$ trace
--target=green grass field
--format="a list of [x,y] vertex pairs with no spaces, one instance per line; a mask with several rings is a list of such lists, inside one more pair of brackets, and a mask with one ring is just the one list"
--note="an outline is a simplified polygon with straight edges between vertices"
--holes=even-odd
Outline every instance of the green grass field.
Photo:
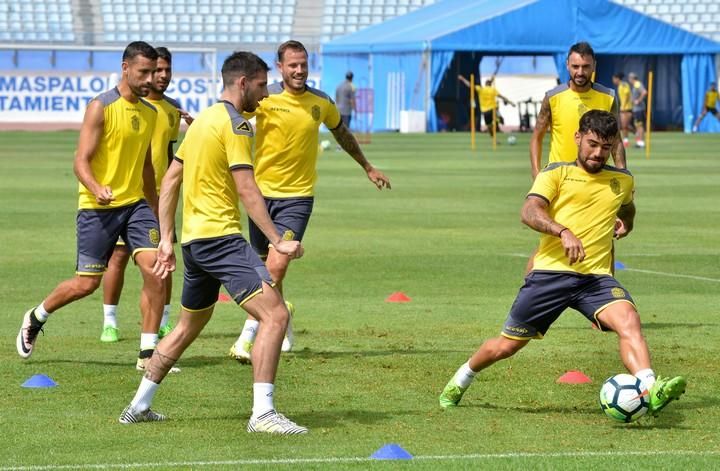
[[[478,152],[470,152],[468,135],[376,135],[366,149],[368,157],[392,179],[392,192],[377,192],[349,156],[328,150],[321,157],[315,210],[305,239],[306,257],[293,264],[286,283],[286,297],[296,305],[297,351],[282,356],[276,395],[278,409],[312,430],[303,437],[254,436],[244,432],[251,408],[251,370],[226,357],[245,317],[235,305],[218,304],[214,320],[181,360],[182,373],[164,380],[153,407],[171,417],[167,423],[122,426],[116,420],[141,381],[133,366],[139,344],[139,273],[130,266],[119,314],[122,342],[101,345],[102,308],[100,291],[54,314],[29,361],[20,360],[14,349],[23,311],[40,301],[60,281],[74,274],[76,182],[71,166],[77,133],[0,133],[0,284],[2,291],[0,366],[0,470],[61,468],[246,469],[390,469],[412,467],[422,469],[720,469],[720,380],[717,373],[720,331],[718,312],[720,225],[720,165],[717,135],[654,134],[652,158],[630,148],[628,160],[636,179],[636,230],[616,245],[616,259],[627,267],[616,274],[638,303],[657,373],[686,376],[690,385],[684,399],[668,407],[659,418],[626,425],[611,422],[598,408],[598,391],[604,378],[623,371],[614,334],[598,334],[578,313],[567,311],[542,341],[533,342],[518,355],[481,373],[457,410],[441,411],[436,398],[453,372],[486,337],[497,335],[522,281],[525,264],[539,236],[519,223],[519,210],[530,184],[527,135],[520,135],[516,146],[501,145],[494,154],[485,135],[479,136]],[[374,450],[395,442],[416,457],[410,462],[368,460]],[[556,384],[559,375],[576,368],[592,378],[592,385]],[[42,373],[60,384],[51,390],[19,387],[30,376]],[[386,303],[385,298],[398,290],[413,298],[408,304]],[[177,312],[182,277],[177,273],[174,303]]]

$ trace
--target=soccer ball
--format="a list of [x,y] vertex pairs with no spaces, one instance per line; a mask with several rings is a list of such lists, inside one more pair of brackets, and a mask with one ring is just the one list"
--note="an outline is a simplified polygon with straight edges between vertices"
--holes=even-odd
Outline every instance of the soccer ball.
[[331,142],[328,140],[322,140],[320,144],[321,148],[324,150],[326,150],[330,148],[331,146]]
[[517,138],[513,135],[509,135],[507,138],[507,143],[510,145],[515,145],[517,141]]
[[628,423],[637,420],[648,412],[649,402],[646,396],[646,392],[642,389],[640,379],[630,374],[618,374],[607,379],[603,384],[601,388],[599,397],[600,401],[600,406],[607,416],[615,420]]

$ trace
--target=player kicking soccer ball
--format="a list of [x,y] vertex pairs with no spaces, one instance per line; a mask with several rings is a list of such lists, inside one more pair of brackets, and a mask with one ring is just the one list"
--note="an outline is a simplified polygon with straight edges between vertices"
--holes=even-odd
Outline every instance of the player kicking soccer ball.
[[641,330],[640,319],[633,300],[628,292],[611,274],[613,238],[624,238],[633,228],[635,209],[633,198],[634,181],[630,172],[605,165],[618,133],[618,124],[614,115],[606,111],[590,110],[582,116],[575,136],[578,152],[576,161],[551,164],[538,174],[521,211],[522,222],[542,234],[540,247],[533,261],[533,270],[529,273],[512,306],[500,336],[485,341],[466,363],[461,366],[445,387],[439,398],[440,407],[456,407],[478,373],[498,361],[512,356],[534,339],[542,339],[554,321],[568,308],[576,309],[600,329],[614,332],[619,336],[620,356],[627,370],[641,380],[642,388],[649,393],[649,412],[655,416],[672,401],[678,399],[686,390],[686,381],[683,377],[657,378],[650,364],[649,351]]

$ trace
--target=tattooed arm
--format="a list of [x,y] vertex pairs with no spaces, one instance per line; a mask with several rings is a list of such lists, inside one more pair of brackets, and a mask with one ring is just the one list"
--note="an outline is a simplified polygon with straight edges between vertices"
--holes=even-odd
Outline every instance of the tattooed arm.
[[581,241],[574,235],[570,229],[558,223],[551,218],[547,211],[548,203],[544,198],[537,196],[529,195],[524,203],[521,214],[521,219],[524,224],[537,231],[546,234],[559,237],[564,248],[570,264],[582,262],[585,257],[584,249]]
[[551,125],[552,120],[550,107],[547,95],[543,100],[540,111],[537,117],[535,128],[531,139],[530,150],[531,175],[534,180],[540,170],[542,154],[542,148],[544,136]]
[[391,189],[390,180],[381,172],[373,167],[365,157],[356,139],[344,123],[341,122],[339,126],[331,131],[337,142],[366,172],[369,179],[380,189],[384,188]]

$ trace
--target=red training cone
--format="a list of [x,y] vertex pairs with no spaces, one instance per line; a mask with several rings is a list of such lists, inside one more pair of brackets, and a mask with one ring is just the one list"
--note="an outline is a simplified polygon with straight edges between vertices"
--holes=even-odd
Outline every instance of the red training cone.
[[396,292],[392,294],[384,301],[388,302],[399,303],[406,303],[411,301],[411,298],[410,298],[402,292]]
[[582,372],[576,370],[572,370],[567,372],[557,379],[557,383],[575,384],[590,383],[593,381]]
[[224,293],[220,293],[218,297],[218,302],[225,303],[232,301],[232,298],[226,294]]

